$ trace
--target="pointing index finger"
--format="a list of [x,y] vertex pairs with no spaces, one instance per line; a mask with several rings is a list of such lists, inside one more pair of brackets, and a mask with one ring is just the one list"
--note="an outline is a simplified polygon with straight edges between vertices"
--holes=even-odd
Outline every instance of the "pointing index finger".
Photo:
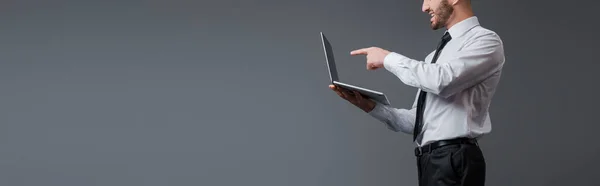
[[357,50],[351,51],[351,55],[357,55],[364,54],[368,54],[368,53],[367,49],[369,48],[361,48],[363,49],[359,49]]

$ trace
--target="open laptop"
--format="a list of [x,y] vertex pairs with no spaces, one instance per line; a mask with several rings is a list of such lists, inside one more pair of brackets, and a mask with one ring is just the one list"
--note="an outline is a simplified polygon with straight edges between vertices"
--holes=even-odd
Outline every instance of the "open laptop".
[[380,92],[364,88],[349,84],[340,82],[338,76],[334,58],[332,46],[322,31],[320,34],[324,50],[327,66],[329,70],[329,74],[331,83],[344,89],[351,90],[355,90],[364,96],[370,99],[378,102],[385,105],[390,105],[390,101],[387,99],[386,95]]

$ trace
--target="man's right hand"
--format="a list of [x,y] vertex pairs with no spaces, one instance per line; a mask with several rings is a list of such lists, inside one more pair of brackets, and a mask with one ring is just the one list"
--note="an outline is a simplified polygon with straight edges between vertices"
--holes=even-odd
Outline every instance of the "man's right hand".
[[345,89],[339,87],[334,85],[329,85],[329,88],[333,90],[335,92],[342,98],[348,101],[361,109],[366,112],[370,112],[375,107],[376,103],[373,101],[364,97],[363,95],[356,91],[352,91]]

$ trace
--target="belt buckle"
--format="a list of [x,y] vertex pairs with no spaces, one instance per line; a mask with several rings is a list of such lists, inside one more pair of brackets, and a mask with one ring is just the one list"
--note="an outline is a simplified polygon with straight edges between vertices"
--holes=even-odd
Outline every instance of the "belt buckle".
[[416,147],[415,150],[415,156],[417,156],[417,157],[422,155],[423,154],[422,149],[421,147]]

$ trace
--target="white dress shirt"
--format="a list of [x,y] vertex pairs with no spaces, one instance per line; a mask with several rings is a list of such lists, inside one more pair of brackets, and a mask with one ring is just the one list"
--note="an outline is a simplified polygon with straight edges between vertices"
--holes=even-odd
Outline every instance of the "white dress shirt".
[[[496,33],[480,26],[477,17],[473,16],[454,25],[448,31],[452,38],[442,50],[436,63],[431,63],[435,50],[425,57],[425,62],[409,58],[400,54],[392,52],[384,58],[384,68],[398,77],[400,81],[407,85],[427,92],[423,119],[422,142],[415,142],[419,146],[425,145],[434,141],[462,137],[478,138],[491,131],[491,122],[488,110],[500,78],[502,69],[505,59],[502,41]],[[378,103],[369,114],[385,124],[390,130],[404,132],[412,135],[416,114],[418,91],[411,109],[396,108]],[[431,44],[435,47],[436,43]]]

